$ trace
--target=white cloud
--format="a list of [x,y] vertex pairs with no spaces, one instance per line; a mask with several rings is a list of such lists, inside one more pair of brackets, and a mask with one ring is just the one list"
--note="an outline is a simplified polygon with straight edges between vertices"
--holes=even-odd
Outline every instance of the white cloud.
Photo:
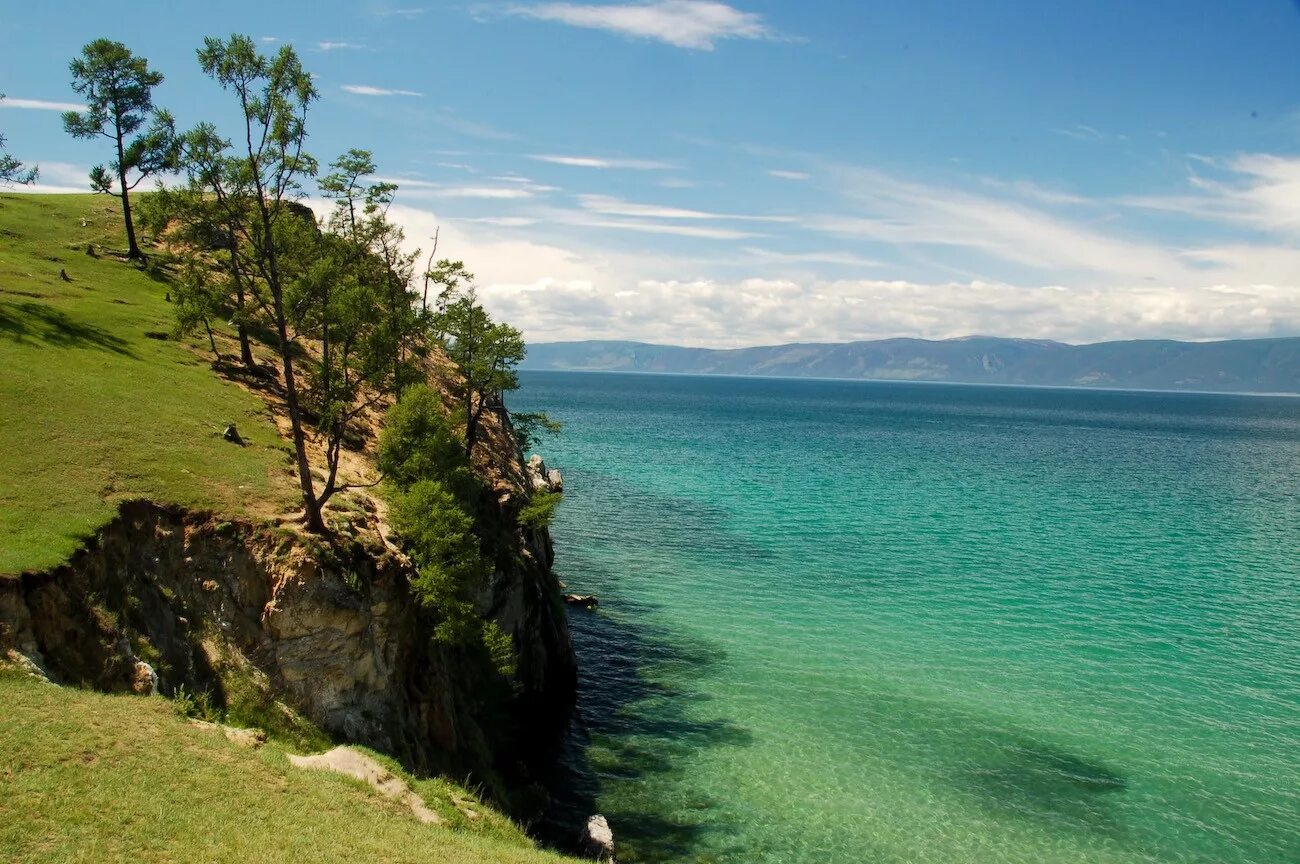
[[1000,264],[981,278],[1000,278],[1006,264],[1038,271],[1052,279],[1066,278],[1110,285],[1119,279],[1140,282],[1149,279],[1172,284],[1194,283],[1202,278],[1176,250],[1165,245],[1105,233],[1092,224],[1059,217],[1048,210],[989,195],[981,195],[960,189],[905,180],[869,168],[835,168],[836,185],[853,212],[809,217],[803,222],[811,229],[843,238],[855,238],[902,247],[944,247],[975,252]]
[[435,190],[436,197],[502,200],[524,199],[534,197],[534,192],[529,189],[514,187],[448,187]]
[[355,49],[361,49],[365,46],[358,44],[345,41],[334,41],[324,40],[317,42],[316,50],[323,52],[327,52],[336,50]]
[[[1300,293],[1291,281],[1225,281],[1217,279],[1153,284],[1144,279],[1116,276],[1103,286],[1047,280],[1017,284],[1002,280],[825,279],[816,276],[709,278],[717,259],[692,259],[683,255],[631,254],[601,249],[595,227],[620,231],[711,230],[711,226],[584,218],[584,213],[545,214],[532,226],[522,224],[530,217],[509,215],[449,221],[414,207],[395,205],[391,212],[413,238],[425,237],[444,224],[439,253],[465,260],[479,277],[480,295],[493,313],[522,327],[530,340],[621,338],[690,345],[734,346],[802,341],[841,341],[899,336],[950,338],[977,333],[1079,342],[1129,338],[1175,338],[1198,339],[1277,336],[1300,331]],[[850,251],[777,252],[756,246],[744,249],[755,275],[807,265],[884,266]],[[1275,246],[1271,266],[1260,266],[1261,249],[1222,246],[1201,251],[1232,272],[1282,273],[1300,264],[1300,251]],[[565,240],[553,234],[567,226],[580,229]],[[529,226],[524,239],[510,229]]]
[[1160,196],[1132,196],[1121,200],[1131,207],[1165,211],[1194,219],[1222,222],[1271,234],[1300,239],[1300,157],[1256,153],[1240,155],[1220,162],[1207,157],[1189,156],[1209,169],[1227,175],[1214,180],[1194,172],[1188,179],[1190,191],[1184,194]]
[[624,201],[609,196],[599,195],[578,195],[579,202],[585,210],[606,215],[672,220],[719,220],[765,222],[793,222],[794,218],[781,216],[762,216],[725,214],[655,205],[650,205]]
[[279,37],[269,36],[261,36],[258,41],[264,44],[270,44],[279,41]]
[[492,200],[513,200],[528,199],[550,192],[558,191],[556,187],[530,183],[515,183],[505,186],[469,185],[453,185],[411,177],[393,176],[379,176],[371,178],[376,181],[396,184],[399,190],[398,195],[403,197],[479,199]]
[[[45,161],[39,163],[39,175],[37,183],[25,186],[12,186],[3,188],[6,193],[45,193],[52,194],[75,193],[87,193],[91,191],[88,178],[89,166],[57,161]],[[33,164],[27,167],[37,167]]]
[[565,166],[600,169],[659,170],[672,170],[675,166],[663,161],[639,159],[611,158],[565,155],[534,154],[526,157],[535,161]]
[[803,172],[787,170],[768,170],[768,175],[775,178],[796,181],[805,181],[811,179],[811,175],[807,173]]
[[457,221],[475,224],[479,224],[513,228],[520,227],[528,227],[536,224],[538,220],[525,217],[513,217],[499,216],[497,217],[483,217],[459,219]]
[[822,251],[787,253],[756,247],[746,247],[743,251],[753,259],[780,264],[806,265],[811,264],[827,264],[855,268],[868,268],[877,269],[884,266],[880,261],[850,252],[836,251]]
[[342,90],[356,95],[378,97],[399,96],[418,97],[424,95],[418,92],[402,89],[390,89],[364,85],[357,85],[350,84],[341,86]]
[[70,111],[87,111],[87,106],[80,103],[74,103],[6,97],[0,100],[0,108],[40,110],[65,112]]
[[588,219],[579,216],[571,216],[564,219],[566,224],[582,227],[678,236],[702,239],[725,240],[749,239],[764,236],[756,233],[716,227],[673,224],[635,220],[607,219],[595,218]]
[[759,14],[742,11],[724,3],[707,0],[655,0],[655,2],[608,4],[546,3],[536,5],[510,7],[511,14],[579,27],[604,30],[631,37],[656,40],[687,49],[712,50],[721,39],[772,39],[775,35]]

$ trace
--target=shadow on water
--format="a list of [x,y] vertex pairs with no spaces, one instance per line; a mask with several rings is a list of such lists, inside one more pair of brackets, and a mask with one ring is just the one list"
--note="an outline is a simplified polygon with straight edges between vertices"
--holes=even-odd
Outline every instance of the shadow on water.
[[[707,748],[748,746],[753,741],[750,731],[725,719],[696,719],[692,709],[710,700],[690,684],[710,674],[725,657],[718,648],[702,642],[689,641],[647,622],[651,610],[639,604],[617,601],[617,617],[602,611],[571,610],[569,620],[580,671],[577,707],[547,785],[555,794],[542,832],[556,846],[571,847],[578,829],[592,813],[602,812],[614,828],[620,861],[676,861],[690,858],[708,834],[711,849],[723,844],[736,828],[720,818],[717,803],[695,795],[685,806],[700,818],[673,817],[655,808],[666,784],[673,784],[694,755]],[[617,794],[601,798],[617,784]]]
[[1115,807],[1130,784],[1125,776],[1098,760],[1080,756],[1046,742],[1033,740],[1007,732],[992,732],[976,750],[969,769],[956,779],[958,787],[972,793],[981,808],[996,815],[1047,822],[1058,828],[1068,827],[1118,839],[1124,832]]
[[127,356],[134,356],[125,340],[95,325],[75,320],[59,309],[33,302],[0,303],[0,333],[18,342],[33,339],[59,347],[83,347],[100,349]]

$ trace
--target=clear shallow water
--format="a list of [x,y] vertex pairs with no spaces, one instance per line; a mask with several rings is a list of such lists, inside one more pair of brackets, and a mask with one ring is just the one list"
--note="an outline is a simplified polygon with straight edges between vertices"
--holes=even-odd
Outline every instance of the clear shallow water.
[[565,753],[571,812],[607,814],[628,860],[749,862],[1300,862],[1300,399],[572,373],[526,373],[512,408],[546,410],[567,424],[563,436],[542,445],[549,462],[565,470],[567,496],[554,527],[559,571],[571,589],[600,595],[600,610],[570,616],[581,664],[580,726]]

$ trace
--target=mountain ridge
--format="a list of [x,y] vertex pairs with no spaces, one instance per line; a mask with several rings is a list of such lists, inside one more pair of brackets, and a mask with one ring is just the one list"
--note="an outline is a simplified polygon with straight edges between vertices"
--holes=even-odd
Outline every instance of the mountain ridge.
[[803,377],[988,384],[1271,393],[1300,393],[1300,337],[1188,342],[1164,339],[1111,341],[1076,345],[1049,340],[971,335],[942,341],[904,337],[839,343],[810,342],[728,349],[696,348],[631,341],[593,340],[531,344],[522,369],[540,371],[601,371]]

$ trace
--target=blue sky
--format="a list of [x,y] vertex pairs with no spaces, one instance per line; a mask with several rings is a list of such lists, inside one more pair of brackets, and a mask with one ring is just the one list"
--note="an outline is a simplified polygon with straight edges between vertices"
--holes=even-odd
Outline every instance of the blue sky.
[[311,149],[324,162],[351,146],[373,150],[384,175],[402,185],[394,212],[418,246],[441,225],[440,254],[462,259],[478,274],[484,302],[536,339],[615,338],[719,346],[906,336],[945,338],[975,333],[1082,341],[1135,337],[1214,338],[1300,334],[1300,8],[1283,0],[1041,3],[640,0],[636,2],[319,2],[306,13],[286,3],[135,3],[120,22],[94,2],[3,3],[0,127],[14,156],[40,163],[46,189],[81,189],[87,167],[106,158],[99,145],[68,139],[61,130],[57,103],[75,102],[66,63],[88,40],[104,35],[125,42],[168,76],[156,97],[185,127],[205,118],[227,124],[234,106],[198,69],[193,52],[205,35],[250,34],[271,50],[291,41],[315,76],[322,98],[310,116]]

